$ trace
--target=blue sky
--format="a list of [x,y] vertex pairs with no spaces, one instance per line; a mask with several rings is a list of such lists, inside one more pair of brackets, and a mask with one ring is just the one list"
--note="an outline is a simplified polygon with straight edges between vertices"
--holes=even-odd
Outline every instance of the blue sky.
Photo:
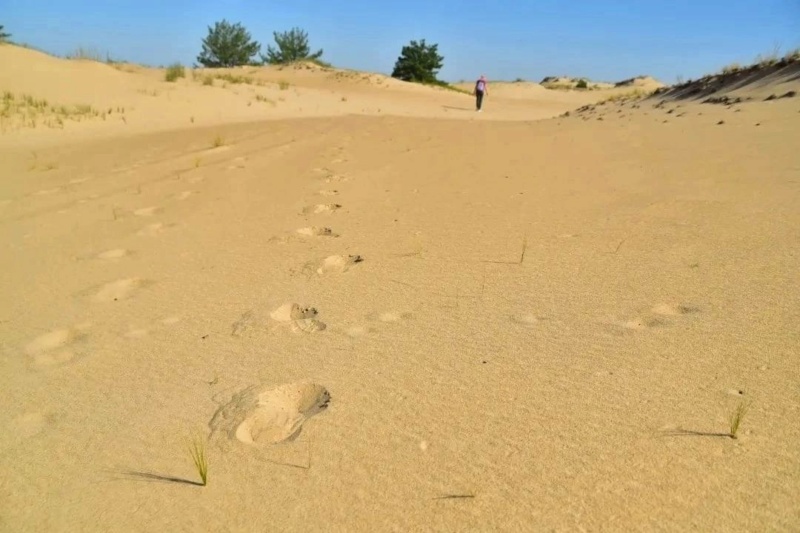
[[450,81],[473,79],[483,72],[491,79],[526,79],[538,81],[546,75],[584,76],[597,80],[614,81],[646,73],[671,84],[679,76],[692,79],[733,62],[748,63],[780,46],[782,51],[800,46],[800,0],[496,0],[280,0],[0,0],[0,22],[15,40],[62,56],[82,46],[113,58],[153,65],[165,65],[176,61],[193,64],[209,27],[221,19],[242,23],[265,50],[274,32],[298,26],[308,31],[312,48],[324,48],[323,58],[338,66],[390,74],[402,46],[413,39],[436,43],[445,59],[440,78]]

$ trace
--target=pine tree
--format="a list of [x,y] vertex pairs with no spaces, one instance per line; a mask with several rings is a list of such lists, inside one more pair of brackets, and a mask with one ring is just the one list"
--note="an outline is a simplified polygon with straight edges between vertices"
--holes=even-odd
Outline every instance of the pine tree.
[[215,23],[214,28],[208,27],[208,35],[203,41],[201,54],[197,58],[198,63],[206,67],[216,68],[246,65],[251,63],[251,58],[259,53],[261,47],[259,43],[252,40],[249,32],[239,23],[232,24],[225,20]]
[[0,43],[4,43],[8,41],[11,36],[12,35],[4,31],[4,26],[0,24]]
[[409,45],[403,47],[400,56],[397,60],[394,69],[392,73],[392,77],[407,81],[426,83],[434,83],[438,81],[436,76],[438,72],[442,67],[444,58],[438,54],[438,44],[434,44],[428,45],[424,39],[419,42],[412,40]]
[[292,28],[290,31],[273,33],[277,48],[268,45],[266,55],[261,54],[262,62],[270,64],[285,64],[297,61],[307,60],[318,61],[323,53],[322,49],[312,53],[309,46],[307,33],[299,28]]

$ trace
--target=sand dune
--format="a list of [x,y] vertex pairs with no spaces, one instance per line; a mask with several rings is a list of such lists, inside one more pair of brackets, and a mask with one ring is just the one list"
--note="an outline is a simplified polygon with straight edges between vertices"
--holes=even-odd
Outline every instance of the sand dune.
[[[56,58],[37,51],[8,45],[0,47],[0,62],[9,67],[0,70],[0,84],[5,94],[3,102],[5,111],[0,119],[0,128],[6,135],[3,142],[25,143],[28,138],[35,144],[46,143],[47,131],[68,130],[74,138],[92,138],[98,135],[137,135],[143,133],[272,119],[327,117],[355,115],[374,115],[459,119],[473,119],[474,103],[470,95],[446,89],[403,82],[383,75],[312,66],[276,67],[247,67],[228,69],[189,69],[184,77],[171,83],[164,81],[165,69],[149,69],[123,64],[114,65]],[[498,102],[492,117],[497,120],[533,120],[555,116],[575,107],[602,99],[602,94],[560,94],[553,92],[532,92],[527,89],[499,90],[491,99]],[[64,135],[50,136],[56,144]]]
[[[0,87],[8,93],[0,138],[0,401],[0,529],[11,531],[149,531],[167,529],[225,531],[613,530],[792,531],[800,524],[797,396],[800,307],[798,98],[762,99],[763,94],[796,91],[800,80],[767,76],[739,89],[740,103],[715,106],[665,92],[649,99],[615,98],[636,87],[582,92],[548,91],[533,84],[495,84],[484,114],[475,114],[469,95],[396,82],[377,75],[311,68],[210,70],[167,84],[163,70],[68,61],[5,45],[0,48]],[[187,448],[192,439],[206,445],[209,485],[202,487]],[[750,406],[733,440],[729,420],[740,406]],[[62,117],[60,105],[107,111]],[[224,74],[253,77],[247,84],[226,80]]]

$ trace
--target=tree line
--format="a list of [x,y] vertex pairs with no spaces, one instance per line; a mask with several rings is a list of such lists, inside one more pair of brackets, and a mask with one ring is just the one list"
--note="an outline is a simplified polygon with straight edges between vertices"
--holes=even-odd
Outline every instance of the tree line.
[[[231,23],[224,19],[208,27],[208,34],[202,41],[202,49],[196,60],[198,64],[208,68],[222,68],[248,65],[279,64],[287,64],[299,61],[313,61],[323,65],[327,65],[321,58],[324,50],[311,51],[307,32],[296,27],[284,32],[273,32],[275,45],[268,45],[265,53],[261,53],[261,44],[253,39],[249,31],[240,23]],[[438,44],[429,44],[424,39],[420,41],[412,40],[409,44],[403,47],[390,76],[405,81],[435,84],[443,83],[437,79],[437,74],[442,67],[444,58],[438,53]],[[0,43],[7,42],[11,36],[0,24]]]
[[[269,64],[286,64],[299,61],[312,61],[326,65],[321,59],[324,50],[311,51],[307,32],[295,27],[288,31],[273,33],[276,46],[268,45],[265,54],[261,54],[261,44],[253,39],[248,30],[240,23],[231,23],[226,20],[222,20],[208,27],[208,35],[202,41],[202,50],[196,61],[205,67],[214,68]],[[413,40],[403,47],[392,72],[392,77],[406,81],[425,83],[441,83],[436,76],[442,67],[444,58],[438,53],[438,44],[429,44],[423,39],[419,41]]]

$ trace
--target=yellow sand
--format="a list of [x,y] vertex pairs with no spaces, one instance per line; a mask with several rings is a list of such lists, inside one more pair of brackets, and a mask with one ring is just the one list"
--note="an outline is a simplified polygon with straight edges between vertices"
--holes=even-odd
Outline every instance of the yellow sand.
[[[559,115],[620,91],[554,92],[538,87],[497,89],[478,115],[468,94],[401,83],[378,75],[316,69],[231,69],[255,83],[202,86],[202,73],[168,84],[162,71],[62,60],[6,45],[0,48],[0,90],[48,101],[39,112],[14,103],[0,133],[0,341],[0,531],[636,531],[791,531],[800,528],[800,365],[800,175],[798,98],[746,102],[738,106],[653,101],[603,106],[562,119]],[[206,444],[210,484],[201,488],[187,448],[193,437]],[[735,440],[723,435],[739,402],[751,404]],[[64,120],[57,106],[90,105],[91,111]],[[771,91],[797,90],[797,79]]]

